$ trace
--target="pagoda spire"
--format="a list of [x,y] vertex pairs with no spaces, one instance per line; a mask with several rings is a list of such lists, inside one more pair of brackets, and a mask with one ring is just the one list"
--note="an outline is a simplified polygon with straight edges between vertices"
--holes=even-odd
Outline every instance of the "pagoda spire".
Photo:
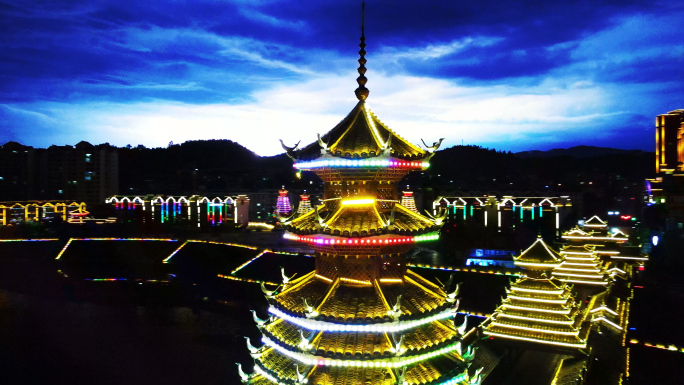
[[360,65],[358,69],[358,72],[360,76],[356,79],[359,86],[355,91],[356,96],[361,102],[367,99],[369,94],[369,90],[365,86],[367,82],[367,78],[365,76],[366,71],[365,64],[368,62],[365,58],[366,51],[365,50],[366,45],[365,43],[364,24],[365,2],[362,2],[361,25],[361,34],[359,47],[360,47],[359,53],[360,57],[358,61]]

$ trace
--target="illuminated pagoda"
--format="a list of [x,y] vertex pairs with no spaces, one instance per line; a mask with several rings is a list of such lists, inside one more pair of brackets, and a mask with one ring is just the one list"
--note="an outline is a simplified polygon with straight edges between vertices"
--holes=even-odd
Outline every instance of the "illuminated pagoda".
[[415,200],[413,194],[415,194],[411,191],[403,191],[403,195],[401,201],[401,205],[406,208],[412,211],[417,213],[418,211],[416,207]]
[[[595,246],[594,252],[600,257],[605,257],[617,260],[624,259],[634,259],[632,258],[619,255],[623,252],[628,250],[625,246],[629,239],[628,236],[618,229],[609,229],[608,224],[597,216],[594,216],[584,222],[582,226],[578,226],[562,234],[562,239],[566,241],[571,245],[588,246]],[[636,258],[637,260],[646,258]]]
[[276,214],[279,216],[286,216],[292,213],[292,209],[288,195],[288,191],[283,186],[279,192],[279,195],[277,199],[276,206]]
[[568,245],[561,249],[560,254],[564,259],[560,266],[554,269],[553,276],[565,282],[574,283],[582,285],[598,285],[603,286],[607,285],[610,279],[603,262],[596,252],[596,246],[590,245],[581,246],[579,245]]
[[562,262],[562,256],[546,244],[540,236],[538,236],[537,240],[527,249],[518,256],[513,257],[516,266],[533,271],[539,271],[552,270],[559,267]]
[[523,341],[554,346],[563,348],[580,349],[586,348],[590,328],[579,305],[576,301],[571,285],[556,278],[548,278],[550,271],[560,266],[563,257],[549,247],[540,237],[514,261],[516,265],[525,269],[527,275],[513,282],[501,304],[489,318],[482,323],[482,334],[496,338]]
[[287,154],[295,159],[295,169],[315,172],[324,182],[324,197],[314,210],[282,219],[286,238],[310,244],[316,253],[315,271],[292,280],[283,269],[283,283],[273,291],[261,286],[269,303],[268,318],[262,319],[255,313],[255,320],[263,337],[259,349],[248,342],[249,352],[255,361],[254,372],[248,375],[239,367],[243,383],[256,384],[374,385],[415,384],[480,384],[481,372],[470,365],[475,353],[464,341],[464,336],[474,337],[474,329],[466,333],[467,319],[456,320],[458,285],[434,283],[407,269],[406,255],[416,242],[436,239],[443,219],[424,217],[399,204],[397,184],[409,171],[425,169],[436,146],[424,150],[399,137],[370,112],[366,102],[369,92],[366,88],[364,36],[362,31],[356,95],[359,101],[349,115],[316,142],[298,151],[293,149]]
[[308,212],[313,210],[310,200],[310,196],[305,192],[304,194],[300,195],[300,202],[298,207],[297,214],[304,214]]

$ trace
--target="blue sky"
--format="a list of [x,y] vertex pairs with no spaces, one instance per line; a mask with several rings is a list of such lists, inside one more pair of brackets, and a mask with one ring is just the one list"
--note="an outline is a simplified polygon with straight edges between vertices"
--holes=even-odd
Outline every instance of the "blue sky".
[[[176,1],[62,1],[0,0],[0,144],[11,140],[37,147],[87,142],[154,147],[196,139],[231,139],[264,156],[282,152],[278,141],[308,143],[334,126],[353,108],[360,25],[360,3],[351,1],[208,0]],[[413,143],[445,137],[444,147],[463,143],[514,151],[568,147],[581,144],[653,151],[654,115],[684,107],[684,2],[632,1],[430,1],[370,0],[366,6],[368,104],[383,122]]]

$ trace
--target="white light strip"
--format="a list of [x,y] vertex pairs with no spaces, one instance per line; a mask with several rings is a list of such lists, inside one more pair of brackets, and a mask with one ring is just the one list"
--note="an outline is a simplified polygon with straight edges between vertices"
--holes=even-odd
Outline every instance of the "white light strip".
[[295,317],[285,313],[271,305],[268,311],[272,314],[289,322],[308,330],[332,332],[338,331],[341,332],[361,332],[382,333],[389,332],[394,333],[415,328],[432,322],[453,317],[456,313],[456,309],[451,308],[423,319],[408,321],[397,321],[363,325],[355,324],[343,324]]
[[495,326],[507,328],[530,331],[549,334],[566,335],[577,336],[579,333],[579,329],[575,331],[569,332],[556,331],[536,328],[505,324],[494,321],[490,325]]
[[411,364],[427,360],[431,358],[449,353],[453,351],[460,351],[461,347],[461,342],[459,341],[434,351],[414,356],[388,358],[376,360],[349,360],[331,359],[298,352],[291,351],[274,342],[269,338],[263,335],[262,340],[264,344],[293,359],[307,365],[318,366],[360,367],[369,368],[399,368]]
[[499,333],[489,331],[485,329],[482,334],[498,337],[512,339],[528,341],[538,343],[554,345],[571,347],[580,348],[586,348],[587,345],[586,342],[580,343],[566,343],[553,341],[549,341],[538,339],[525,337],[515,336]]
[[619,330],[623,330],[623,328],[616,324],[603,317],[600,317],[593,320],[591,321],[594,322],[599,321],[603,321],[607,323],[615,328]]
[[590,313],[593,313],[597,311],[604,310],[605,310],[611,313],[616,316],[618,316],[618,313],[609,308],[605,306],[600,306],[602,307],[598,307],[590,311]]
[[646,257],[630,257],[614,256],[609,257],[612,259],[618,259],[633,260],[648,261],[648,258]]
[[260,366],[256,365],[254,367],[254,372],[264,377],[270,381],[275,383],[279,385],[286,385],[286,383],[281,382],[276,378],[271,375],[262,369],[261,368]]

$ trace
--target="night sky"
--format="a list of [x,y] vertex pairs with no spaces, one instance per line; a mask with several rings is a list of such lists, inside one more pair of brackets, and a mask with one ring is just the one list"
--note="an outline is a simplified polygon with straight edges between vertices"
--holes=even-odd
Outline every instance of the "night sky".
[[[196,139],[231,139],[264,156],[282,152],[278,138],[290,146],[301,139],[304,145],[335,126],[353,107],[360,27],[360,2],[339,0],[259,1],[189,0],[185,1],[121,0],[114,1],[0,0],[0,145],[10,140],[37,147],[86,142],[155,147]],[[369,106],[383,122],[413,143],[446,138],[443,147],[464,143],[511,151],[563,148],[581,144],[653,151],[654,116],[684,106],[684,2],[632,1],[396,1],[371,0],[366,3],[366,30]]]

